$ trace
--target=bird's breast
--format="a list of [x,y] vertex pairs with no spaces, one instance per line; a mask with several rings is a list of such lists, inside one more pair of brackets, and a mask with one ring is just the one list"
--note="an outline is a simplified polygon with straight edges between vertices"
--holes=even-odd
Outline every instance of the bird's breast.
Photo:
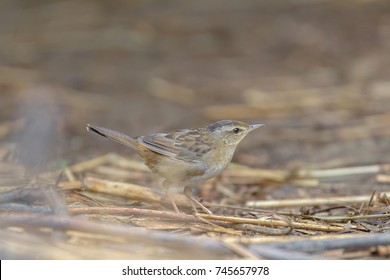
[[230,162],[234,153],[234,149],[214,149],[213,151],[203,157],[202,161],[204,166],[205,172],[202,176],[195,177],[190,181],[204,181],[212,178],[218,175]]

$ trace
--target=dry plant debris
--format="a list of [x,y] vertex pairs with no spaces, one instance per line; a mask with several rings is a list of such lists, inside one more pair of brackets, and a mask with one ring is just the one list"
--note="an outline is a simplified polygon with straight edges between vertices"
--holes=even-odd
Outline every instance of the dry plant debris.
[[[390,257],[390,163],[387,157],[390,150],[389,16],[390,6],[387,0],[360,1],[352,4],[347,1],[240,1],[220,0],[218,5],[209,1],[171,1],[163,5],[158,1],[124,1],[112,5],[105,1],[73,1],[32,3],[28,1],[2,1],[0,12],[1,27],[0,34],[0,258],[83,259],[254,259],[258,258],[287,259],[382,259]],[[116,153],[101,155],[115,146],[103,148],[85,136],[85,124],[92,120],[129,133],[161,131],[204,124],[212,120],[229,118],[267,123],[266,131],[245,140],[231,165],[218,178],[201,186],[199,195],[214,215],[193,214],[185,198],[179,194],[173,195],[182,212],[173,213],[159,187],[159,182],[140,161]],[[58,106],[42,121],[47,126],[38,140],[47,140],[51,132],[60,139],[69,140],[69,153],[50,169],[16,164],[13,157],[20,147],[9,136],[27,127],[29,106],[20,106],[32,92],[46,92]],[[26,160],[33,154],[43,161],[52,158],[45,154],[50,147],[37,140],[31,148],[28,140],[23,146]],[[59,141],[48,142],[55,148],[64,146]]]
[[[155,185],[150,174],[139,161],[128,159],[116,154],[108,154],[67,167],[61,174],[57,172],[41,174],[33,181],[25,181],[25,186],[16,186],[2,181],[0,199],[1,249],[3,258],[184,258],[204,259],[209,258],[241,258],[306,259],[355,258],[351,251],[364,249],[365,254],[358,254],[359,258],[385,258],[389,256],[390,232],[389,218],[390,212],[389,193],[379,192],[364,196],[325,197],[321,198],[246,201],[246,203],[224,204],[217,203],[221,198],[215,197],[213,202],[204,202],[215,214],[193,214],[185,197],[175,193],[174,198],[182,212],[178,214],[172,211],[163,194]],[[256,181],[259,186],[273,182],[274,187],[287,182],[298,182],[297,178],[316,179],[320,171],[291,172],[280,170],[258,170],[234,164],[211,185],[223,182],[235,181],[243,170],[242,179],[247,177],[251,185],[254,177],[264,179]],[[21,166],[8,164],[7,174],[21,174]],[[322,171],[330,176],[342,176],[345,172],[333,172]],[[28,244],[42,247],[36,255]],[[57,182],[48,183],[53,176],[57,176]],[[78,246],[84,246],[79,253],[74,250]],[[100,249],[108,250],[103,254],[97,253]],[[124,169],[129,174],[123,176]],[[131,183],[127,181],[135,181],[140,183]],[[377,173],[383,169],[377,168]]]

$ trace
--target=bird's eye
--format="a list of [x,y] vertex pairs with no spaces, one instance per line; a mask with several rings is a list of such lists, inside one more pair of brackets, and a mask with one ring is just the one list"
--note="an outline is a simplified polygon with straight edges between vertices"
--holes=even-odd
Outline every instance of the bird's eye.
[[237,134],[242,130],[238,128],[234,128],[233,131],[234,134]]

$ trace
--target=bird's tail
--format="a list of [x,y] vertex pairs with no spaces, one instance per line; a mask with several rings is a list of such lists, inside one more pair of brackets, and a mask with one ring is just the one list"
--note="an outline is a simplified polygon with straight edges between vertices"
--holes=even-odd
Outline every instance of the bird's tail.
[[135,138],[131,137],[120,132],[115,131],[110,129],[87,124],[87,129],[89,132],[93,132],[97,134],[102,136],[119,143],[130,147],[137,150],[140,150],[140,145]]

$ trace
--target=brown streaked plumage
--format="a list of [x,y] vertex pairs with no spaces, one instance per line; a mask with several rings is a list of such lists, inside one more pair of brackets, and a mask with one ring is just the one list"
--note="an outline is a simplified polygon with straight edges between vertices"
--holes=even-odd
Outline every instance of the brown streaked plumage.
[[[166,179],[164,186],[167,188],[173,183],[185,184],[204,181],[216,176],[228,165],[239,142],[251,131],[264,125],[262,124],[249,125],[240,121],[226,120],[222,120],[203,128],[188,129],[184,129],[168,133],[158,133],[145,136],[131,137],[119,132],[109,129],[88,124],[86,130],[94,132],[109,139],[120,143],[135,149],[138,155],[143,158],[146,165],[155,173]],[[193,203],[201,204],[189,195],[187,187],[185,193]],[[201,205],[206,212],[211,213],[208,209]],[[175,211],[177,208],[172,200]]]

